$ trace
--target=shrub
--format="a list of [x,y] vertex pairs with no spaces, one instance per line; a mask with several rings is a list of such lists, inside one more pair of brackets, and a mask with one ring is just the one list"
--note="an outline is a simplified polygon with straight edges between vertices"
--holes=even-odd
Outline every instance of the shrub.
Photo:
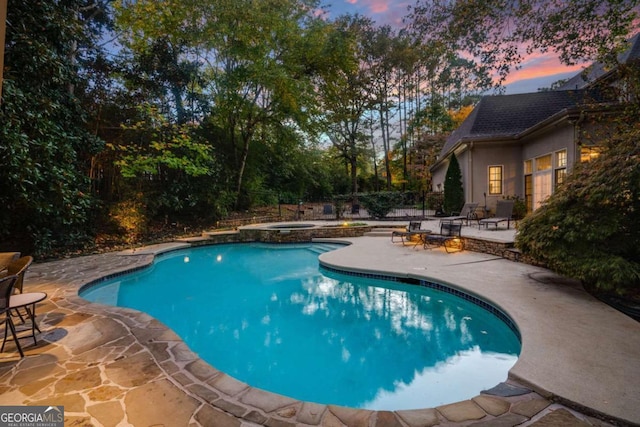
[[507,200],[513,200],[514,204],[512,214],[514,219],[518,220],[524,218],[527,213],[527,209],[525,201],[519,196],[508,196],[504,198]]
[[548,199],[547,203],[525,218],[520,225],[516,243],[522,251],[552,269],[562,274],[582,280],[587,287],[619,293],[640,288],[640,198],[640,149],[632,137],[614,144],[598,158],[588,163],[578,165],[559,189]]
[[445,176],[444,189],[444,202],[443,209],[445,213],[450,214],[452,212],[456,212],[460,210],[464,204],[464,191],[462,183],[462,176],[459,164],[454,153],[451,156],[449,165]]
[[358,199],[366,209],[371,216],[375,218],[383,218],[393,210],[393,209],[402,204],[403,200],[402,194],[398,192],[378,192],[374,193],[362,193],[358,194]]
[[119,228],[125,235],[128,244],[133,244],[137,242],[146,234],[148,223],[146,215],[146,208],[141,201],[143,195],[138,195],[137,200],[129,200],[117,203],[111,207],[110,217]]

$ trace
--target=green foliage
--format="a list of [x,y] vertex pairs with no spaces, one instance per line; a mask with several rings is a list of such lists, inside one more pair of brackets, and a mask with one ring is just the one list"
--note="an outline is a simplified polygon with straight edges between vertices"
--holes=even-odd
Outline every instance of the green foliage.
[[183,125],[172,124],[153,107],[149,105],[143,105],[139,107],[142,117],[141,121],[132,125],[123,126],[129,144],[114,145],[108,143],[108,148],[120,153],[119,160],[114,161],[116,165],[120,167],[122,175],[126,178],[131,178],[157,174],[163,169],[182,171],[188,176],[194,177],[211,174],[212,162],[211,147],[203,141],[199,141],[198,136],[189,124]]
[[370,215],[375,218],[383,218],[403,202],[403,197],[401,192],[376,192],[374,193],[360,193],[357,197]]
[[81,82],[76,61],[80,58],[77,48],[86,42],[88,29],[80,20],[79,10],[84,3],[79,1],[57,2],[31,2],[17,1],[8,8],[5,68],[2,104],[0,108],[0,180],[0,203],[3,207],[0,213],[0,238],[14,250],[39,255],[57,246],[79,246],[85,242],[91,230],[90,219],[95,201],[91,196],[90,182],[84,172],[86,168],[85,159],[100,150],[101,142],[87,131],[85,111],[74,93],[74,86]]
[[464,204],[464,192],[462,184],[462,176],[459,164],[455,155],[453,153],[450,158],[450,162],[445,176],[444,187],[444,194],[443,209],[445,213],[449,214],[452,212],[458,212]]
[[517,195],[515,196],[506,196],[505,199],[508,200],[513,200],[514,202],[512,214],[514,219],[518,220],[524,218],[527,213],[527,209],[526,204],[524,199]]
[[515,2],[500,0],[485,1],[435,1],[418,4],[410,16],[415,30],[425,45],[446,46],[452,53],[471,59],[474,70],[468,73],[483,79],[498,74],[502,83],[511,71],[524,60],[527,54],[552,51],[558,55],[563,63],[570,65],[597,59],[616,50],[621,41],[637,30],[638,1],[601,0],[567,1],[527,0]]
[[[523,252],[558,272],[581,280],[588,286],[604,291],[615,291],[620,293],[640,287],[640,181],[640,149],[637,144],[638,130],[620,133],[618,138],[610,142],[610,147],[598,158],[586,164],[579,165],[569,176],[560,189],[549,198],[547,203],[522,221],[517,238],[517,245]],[[631,130],[638,116],[631,119]]]
[[428,192],[425,197],[426,198],[425,203],[427,209],[438,211],[442,211],[444,202],[444,194],[441,192]]
[[110,209],[109,217],[126,236],[128,244],[133,244],[137,242],[146,234],[148,227],[148,219],[146,215],[147,210],[144,204],[144,195],[139,193],[132,198],[112,205]]

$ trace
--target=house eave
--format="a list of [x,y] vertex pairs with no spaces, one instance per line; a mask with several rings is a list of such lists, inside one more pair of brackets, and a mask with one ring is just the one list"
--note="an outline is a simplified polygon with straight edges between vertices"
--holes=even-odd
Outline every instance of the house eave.
[[510,134],[508,135],[491,135],[471,137],[463,137],[448,151],[446,155],[439,159],[431,166],[429,170],[432,171],[436,169],[448,158],[451,153],[457,152],[462,152],[473,143],[491,142],[495,142],[516,141],[518,135]]

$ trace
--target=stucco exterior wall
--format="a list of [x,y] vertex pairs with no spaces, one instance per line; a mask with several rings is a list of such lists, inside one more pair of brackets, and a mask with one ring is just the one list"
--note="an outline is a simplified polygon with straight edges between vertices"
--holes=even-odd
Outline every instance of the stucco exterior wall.
[[[467,186],[473,202],[478,202],[481,206],[485,206],[485,192],[486,194],[486,208],[495,212],[496,202],[508,196],[523,195],[522,152],[521,145],[516,142],[503,143],[499,142],[474,143],[470,150],[469,168],[473,168],[471,180],[464,182]],[[489,181],[488,170],[489,166],[503,166],[503,186],[502,193],[494,195],[489,194]]]
[[432,173],[432,178],[431,180],[432,186],[431,190],[435,192],[444,191],[444,183],[447,169],[449,163],[447,159],[437,168],[431,171]]
[[542,133],[535,134],[527,138],[523,139],[522,158],[523,162],[529,159],[533,159],[548,154],[552,154],[561,150],[567,150],[567,169],[570,170],[578,157],[579,161],[579,152],[576,151],[574,140],[574,126],[567,122],[563,123],[548,129]]

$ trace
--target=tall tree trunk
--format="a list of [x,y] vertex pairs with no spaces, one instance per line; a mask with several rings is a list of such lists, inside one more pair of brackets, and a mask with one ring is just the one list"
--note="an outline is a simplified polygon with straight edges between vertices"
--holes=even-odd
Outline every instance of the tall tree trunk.
[[243,137],[243,146],[239,161],[240,161],[238,171],[236,191],[236,202],[235,200],[236,209],[240,209],[240,197],[243,181],[243,176],[248,156],[249,150],[250,141],[250,137]]
[[375,191],[377,192],[380,190],[379,185],[379,176],[377,164],[377,153],[374,136],[373,123],[373,118],[372,116],[369,122],[370,136],[372,148],[373,156],[373,162],[375,182]]
[[355,198],[358,192],[357,173],[357,159],[355,156],[351,156],[350,159],[351,173],[352,193],[354,197]]

